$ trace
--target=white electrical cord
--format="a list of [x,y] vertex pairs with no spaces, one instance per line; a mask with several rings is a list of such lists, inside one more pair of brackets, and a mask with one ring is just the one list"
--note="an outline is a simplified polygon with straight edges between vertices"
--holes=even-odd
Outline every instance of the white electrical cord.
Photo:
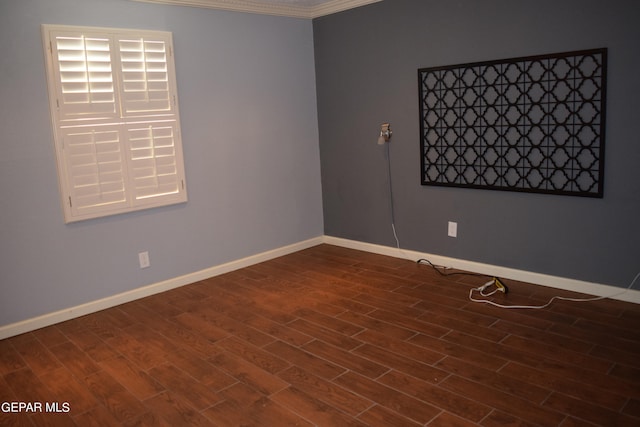
[[561,300],[577,302],[581,302],[596,301],[621,295],[633,288],[633,286],[640,276],[640,271],[630,283],[629,286],[622,291],[611,295],[605,296],[585,298],[574,298],[558,296],[553,296],[546,304],[535,306],[537,305],[506,305],[497,303],[493,301],[474,298],[472,293],[475,291],[479,292],[481,296],[486,297],[493,295],[497,290],[487,294],[484,293],[484,290],[491,285],[493,281],[488,282],[484,285],[480,287],[471,289],[469,293],[469,299],[474,302],[487,304],[501,308],[510,309],[543,309],[551,305],[554,300]]
[[391,175],[391,167],[389,143],[386,143],[385,146],[386,146],[387,168],[389,191],[390,204],[391,226],[392,230],[396,243],[397,250],[401,250],[399,241],[395,227],[395,218],[393,196],[393,191]]
[[498,292],[502,290],[496,287],[492,292],[486,293],[483,291],[495,284],[495,279],[492,279],[481,286],[477,288],[471,289],[473,290],[477,290],[480,294],[480,295],[484,297],[488,297],[493,295]]

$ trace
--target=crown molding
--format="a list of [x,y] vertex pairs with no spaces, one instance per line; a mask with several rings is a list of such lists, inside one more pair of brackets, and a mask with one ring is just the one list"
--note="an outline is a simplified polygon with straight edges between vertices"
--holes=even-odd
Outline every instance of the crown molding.
[[271,15],[311,19],[335,13],[369,4],[378,2],[383,0],[331,0],[314,6],[290,5],[273,2],[261,2],[249,0],[131,0],[139,2],[154,3],[216,9]]

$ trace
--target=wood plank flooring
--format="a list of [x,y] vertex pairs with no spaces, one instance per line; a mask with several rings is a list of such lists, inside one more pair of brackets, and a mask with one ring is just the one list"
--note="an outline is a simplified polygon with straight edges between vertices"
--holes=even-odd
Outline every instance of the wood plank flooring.
[[[469,289],[485,282],[486,278],[459,275],[443,277],[427,265],[323,244],[303,251],[9,339],[0,341],[0,402],[41,402],[44,411],[14,413],[3,403],[0,425],[109,426],[408,426],[640,426],[640,305],[611,300],[577,303],[558,300],[544,310],[506,310],[468,301]],[[511,292],[491,298],[509,304],[543,304],[552,296],[577,294],[506,280]],[[45,412],[45,402],[58,402],[60,413]]]

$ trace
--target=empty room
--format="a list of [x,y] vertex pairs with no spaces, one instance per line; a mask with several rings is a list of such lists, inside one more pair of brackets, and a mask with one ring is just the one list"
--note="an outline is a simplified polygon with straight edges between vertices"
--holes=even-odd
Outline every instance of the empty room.
[[0,0],[0,201],[0,424],[22,426],[505,426],[640,426],[640,105],[640,2],[627,0]]

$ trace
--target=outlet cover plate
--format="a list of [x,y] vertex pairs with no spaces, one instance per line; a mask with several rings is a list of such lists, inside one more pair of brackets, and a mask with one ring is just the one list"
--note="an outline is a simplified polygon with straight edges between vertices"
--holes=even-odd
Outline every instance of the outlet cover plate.
[[147,268],[150,267],[150,260],[148,251],[143,251],[145,252],[141,252],[138,254],[139,260],[139,265],[141,269]]
[[457,222],[449,221],[448,224],[448,236],[451,237],[457,237]]

